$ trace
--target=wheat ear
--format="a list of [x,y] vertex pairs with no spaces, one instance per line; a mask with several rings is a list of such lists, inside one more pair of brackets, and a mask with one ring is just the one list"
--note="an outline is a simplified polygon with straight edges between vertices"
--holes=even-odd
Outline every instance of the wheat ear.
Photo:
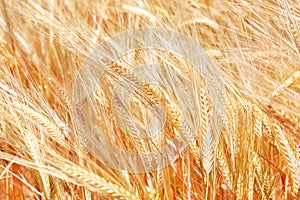
[[136,200],[140,199],[134,194],[130,191],[127,190],[123,187],[117,184],[111,182],[90,171],[87,170],[79,166],[67,164],[64,164],[63,168],[67,174],[76,180],[83,184],[92,186],[96,190],[104,192],[115,198],[118,197],[123,197],[135,200]]
[[300,163],[298,159],[296,157],[293,151],[290,146],[289,142],[286,137],[283,130],[282,129],[279,125],[276,125],[275,128],[276,138],[279,144],[281,150],[287,163],[288,164],[292,182],[292,193],[294,197],[297,197],[299,189],[300,183]]
[[63,145],[65,144],[65,137],[62,133],[60,129],[56,124],[52,122],[45,116],[37,112],[31,108],[25,105],[21,105],[17,103],[14,103],[13,106],[27,116],[31,119],[36,122],[40,125],[47,130],[50,135],[48,135],[60,144]]

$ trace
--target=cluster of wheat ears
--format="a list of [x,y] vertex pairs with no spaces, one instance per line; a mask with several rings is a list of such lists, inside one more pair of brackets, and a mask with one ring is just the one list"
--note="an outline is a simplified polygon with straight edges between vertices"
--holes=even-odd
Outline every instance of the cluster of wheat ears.
[[[226,1],[208,0],[140,0],[136,1],[114,0],[0,0],[0,199],[218,199],[300,199],[300,12],[300,2],[296,0],[230,0]],[[191,38],[201,45],[216,67],[224,87],[225,115],[218,138],[208,130],[212,120],[213,100],[204,77],[193,72],[193,66],[186,60],[166,51],[141,49],[137,46],[136,50],[109,64],[99,83],[94,104],[97,116],[92,122],[103,130],[103,135],[112,145],[130,152],[142,154],[158,151],[164,146],[172,143],[179,134],[187,144],[187,148],[175,161],[163,168],[138,173],[110,168],[98,159],[99,154],[107,159],[114,153],[104,148],[96,153],[91,151],[87,138],[90,134],[77,127],[76,113],[89,114],[77,107],[73,95],[74,81],[84,61],[100,43],[122,31],[150,27],[177,31]],[[184,102],[188,94],[172,93],[182,88],[173,80],[173,91],[148,83],[140,75],[129,72],[133,67],[148,63],[158,63],[162,73],[156,76],[172,81],[167,70],[172,69],[184,80],[188,82],[199,110],[189,107],[190,102]],[[122,103],[112,104],[114,87],[125,74],[143,83],[125,109]],[[166,115],[161,134],[148,138],[139,138],[130,133],[134,126],[147,127],[154,119],[149,107],[160,104]],[[199,125],[194,135],[189,134],[189,126],[195,123]],[[130,164],[130,160],[119,157],[120,162]],[[187,110],[195,110],[189,115],[181,115]],[[172,45],[181,41],[167,41]],[[122,115],[121,119],[115,117],[118,113]]]

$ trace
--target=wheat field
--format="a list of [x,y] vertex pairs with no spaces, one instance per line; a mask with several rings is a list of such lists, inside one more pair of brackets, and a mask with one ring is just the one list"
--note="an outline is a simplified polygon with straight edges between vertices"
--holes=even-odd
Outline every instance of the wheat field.
[[[0,199],[7,200],[40,199],[134,199],[148,200],[207,199],[300,199],[300,2],[295,0],[223,0],[139,0],[133,1],[113,0],[0,0]],[[84,68],[84,62],[98,46],[108,39],[125,30],[156,28],[175,31],[190,38],[200,45],[215,67],[212,73],[219,73],[218,82],[225,88],[210,88],[208,77],[195,73],[195,68],[187,60],[167,51],[143,49],[137,44],[135,50],[109,63],[97,83],[94,101],[89,105],[88,100],[74,96],[74,86],[80,70]],[[168,155],[176,156],[175,160],[164,167],[138,172],[113,168],[108,165],[115,155],[113,146],[136,155],[146,155],[159,151],[166,145],[174,145],[174,152],[168,151]],[[78,126],[78,115],[85,119],[85,125],[101,128],[103,138],[110,142],[110,147],[100,147],[99,136]],[[161,133],[148,138],[141,138],[134,134],[137,126],[142,133],[149,133],[151,122],[154,129],[161,125]],[[116,159],[126,169],[133,167],[149,167],[145,163],[131,164],[135,161],[121,156]],[[219,124],[213,123],[216,112],[214,101],[224,105],[224,115]],[[139,87],[131,94],[127,109],[122,101],[131,87],[129,83],[136,83]],[[151,84],[147,77],[167,80],[169,88]],[[160,67],[146,71],[139,71],[134,67],[157,62]],[[187,147],[177,156],[175,137],[181,138]],[[171,40],[166,42],[171,49],[181,42]],[[212,95],[224,89],[224,96],[217,98]],[[115,98],[116,85],[120,86],[120,92]],[[95,116],[90,117],[90,108],[95,110]],[[157,113],[152,113],[150,107],[156,107]],[[188,45],[182,52],[190,51]],[[155,154],[154,160],[159,158],[160,154]],[[221,125],[218,132],[216,125]]]

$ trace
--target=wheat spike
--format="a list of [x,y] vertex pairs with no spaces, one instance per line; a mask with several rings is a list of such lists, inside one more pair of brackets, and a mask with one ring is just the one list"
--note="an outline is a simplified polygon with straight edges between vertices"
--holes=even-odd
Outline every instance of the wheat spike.
[[300,168],[299,161],[295,156],[294,152],[293,152],[287,139],[281,127],[277,125],[275,130],[276,134],[276,139],[277,139],[280,146],[280,149],[284,155],[285,158],[288,164],[290,172],[291,172],[292,188],[292,192],[295,198],[296,196],[297,198],[299,188],[300,180],[300,174],[299,176],[300,170],[299,171]]
[[225,158],[224,153],[222,149],[223,148],[219,148],[217,151],[216,156],[217,160],[219,165],[218,165],[222,174],[223,177],[226,181],[227,185],[228,185],[230,190],[233,190],[232,176],[227,162]]
[[203,155],[203,166],[207,174],[211,171],[213,163],[214,156],[213,141],[213,135],[210,128],[209,129],[210,124],[211,110],[210,104],[208,96],[208,92],[205,85],[203,81],[201,81],[200,96],[200,106],[201,104],[200,111],[201,109],[200,116],[200,126],[202,142],[201,145],[203,146],[201,147]]
[[277,89],[272,92],[272,95],[275,97],[279,95],[281,93],[286,89],[292,85],[295,81],[300,79],[300,71],[295,71],[297,72],[294,72],[292,76],[288,77]]
[[47,130],[50,135],[51,133],[50,137],[54,138],[57,142],[63,145],[65,142],[65,138],[61,131],[59,127],[48,119],[48,118],[41,114],[37,112],[25,105],[14,104],[15,108],[20,110],[26,115],[34,121],[35,121]]
[[123,188],[123,187],[109,181],[104,178],[101,177],[96,174],[78,166],[66,164],[63,167],[68,175],[76,179],[82,183],[83,184],[87,184],[92,186],[98,190],[98,191],[102,191],[108,194],[113,197],[124,197],[132,199],[138,199],[135,195]]

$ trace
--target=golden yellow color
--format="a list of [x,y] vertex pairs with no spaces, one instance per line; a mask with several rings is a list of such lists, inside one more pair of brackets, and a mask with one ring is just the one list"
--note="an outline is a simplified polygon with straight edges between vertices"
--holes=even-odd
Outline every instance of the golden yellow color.
[[[230,0],[226,1],[192,0],[140,0],[134,1],[118,0],[0,0],[0,199],[140,199],[144,200],[203,199],[300,199],[300,22],[300,2],[289,0]],[[98,80],[109,89],[97,89],[98,126],[103,127],[105,136],[115,145],[128,151],[144,153],[155,151],[163,146],[177,134],[181,135],[189,147],[183,156],[167,167],[157,171],[135,174],[111,169],[97,159],[85,146],[85,135],[80,132],[74,120],[75,110],[72,97],[73,83],[84,59],[103,41],[125,30],[153,27],[175,30],[190,37],[202,46],[215,63],[226,89],[226,117],[216,146],[210,143],[211,139],[206,130],[211,118],[211,101],[208,89],[202,77],[195,77],[189,63],[171,54],[164,52],[151,52],[138,50],[116,62],[111,63],[107,71],[107,79]],[[193,81],[199,106],[200,128],[196,136],[192,138],[182,126],[182,121],[199,120],[186,118],[180,114],[179,102],[168,91],[146,82],[139,90],[144,102],[134,97],[130,103],[134,123],[143,126],[151,121],[147,105],[163,104],[167,114],[166,124],[163,130],[165,135],[142,140],[124,132],[116,122],[111,105],[111,97],[106,93],[113,88],[114,78],[128,73],[126,64],[148,63],[153,60],[163,65],[167,62],[179,73]],[[205,147],[205,155],[200,157],[198,151]],[[133,75],[131,78],[143,81]]]

